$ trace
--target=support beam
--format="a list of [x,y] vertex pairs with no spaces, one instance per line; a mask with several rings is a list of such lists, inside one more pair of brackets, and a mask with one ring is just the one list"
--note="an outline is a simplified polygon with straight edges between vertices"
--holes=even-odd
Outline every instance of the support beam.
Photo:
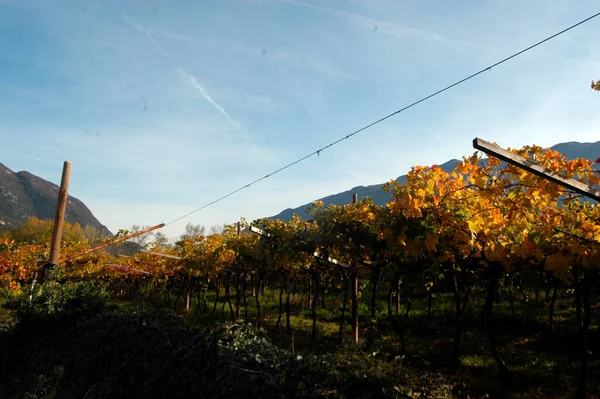
[[473,141],[473,147],[486,153],[491,156],[498,158],[506,162],[559,185],[596,201],[600,201],[600,192],[593,189],[587,185],[573,179],[567,179],[562,177],[554,172],[539,165],[521,156],[508,151],[500,147],[476,137]]
[[254,226],[250,226],[250,231],[256,234],[266,237],[270,237],[270,234],[261,229]]
[[142,249],[138,252],[151,255],[156,256],[168,258],[178,260],[184,259],[182,257],[156,252],[143,249]]
[[369,263],[362,261],[361,260],[361,264],[367,267],[369,267],[371,268],[379,266],[386,263],[385,261],[381,261],[367,262]]
[[142,270],[124,266],[118,264],[110,263],[105,266],[109,267],[122,270],[128,272],[134,272],[140,274],[151,275],[153,274],[143,270]]
[[313,255],[315,257],[322,260],[328,261],[328,262],[340,267],[344,269],[352,270],[353,268],[349,265],[336,259],[330,257],[326,258],[319,252],[314,252]]
[[597,245],[600,245],[600,242],[579,235],[559,228],[554,228],[553,230],[560,233],[566,234],[570,236],[574,237],[586,242]]
[[161,224],[151,227],[135,233],[130,234],[124,237],[119,238],[108,242],[104,244],[91,248],[71,256],[60,259],[57,263],[68,262],[66,261],[71,261],[81,256],[116,244],[137,236],[159,229],[166,225],[162,222]]

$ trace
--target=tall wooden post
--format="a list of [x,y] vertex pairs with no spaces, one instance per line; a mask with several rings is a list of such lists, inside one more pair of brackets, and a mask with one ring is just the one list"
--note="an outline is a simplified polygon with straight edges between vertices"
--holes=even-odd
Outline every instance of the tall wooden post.
[[[352,304],[352,326],[353,338],[352,336],[353,343],[357,344],[358,342],[358,288],[358,274],[356,268],[352,272],[352,292],[351,296]],[[354,204],[358,202],[358,194],[354,193],[352,203]]]
[[[241,301],[240,284],[240,276],[241,272],[239,270],[238,273],[236,277],[236,305],[235,316],[235,320],[238,320],[240,316],[240,305]],[[237,235],[241,235],[241,226],[240,222],[237,222]]]
[[51,246],[50,257],[48,262],[51,266],[57,264],[60,256],[60,248],[63,230],[65,219],[66,207],[68,199],[68,190],[71,168],[71,161],[65,161],[64,163],[60,188],[58,198]]

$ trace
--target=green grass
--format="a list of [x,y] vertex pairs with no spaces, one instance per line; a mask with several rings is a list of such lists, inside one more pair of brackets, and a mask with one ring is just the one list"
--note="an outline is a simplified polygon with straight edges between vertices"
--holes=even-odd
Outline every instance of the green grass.
[[[548,327],[548,304],[543,301],[515,302],[515,319],[508,301],[501,301],[494,305],[494,323],[500,353],[512,373],[513,383],[510,390],[499,390],[497,366],[490,354],[488,335],[481,318],[482,301],[479,294],[468,306],[464,318],[460,363],[455,370],[451,361],[455,328],[453,295],[437,293],[432,303],[431,318],[427,317],[427,298],[413,298],[410,312],[405,316],[407,302],[403,298],[400,313],[394,315],[404,328],[407,341],[407,353],[400,353],[400,340],[389,323],[385,298],[378,299],[376,317],[372,320],[366,297],[362,297],[359,305],[360,337],[358,348],[351,346],[350,300],[346,312],[346,322],[343,327],[343,344],[337,343],[341,313],[341,295],[328,295],[323,309],[320,298],[317,307],[317,335],[313,340],[311,314],[306,296],[302,308],[300,304],[301,295],[291,295],[291,335],[286,330],[285,312],[282,317],[278,330],[274,331],[279,309],[279,291],[267,289],[261,297],[261,327],[266,330],[271,341],[279,347],[303,356],[314,354],[331,354],[335,356],[357,356],[377,360],[378,367],[393,369],[402,368],[412,369],[419,373],[434,373],[464,386],[463,392],[471,397],[503,397],[521,398],[570,397],[575,389],[579,367],[579,339],[571,297],[560,296],[554,315],[555,328],[552,333]],[[207,293],[207,312],[198,311],[198,302],[194,296],[189,312],[184,309],[184,301],[180,299],[176,311],[182,321],[193,326],[203,326],[231,320],[229,306],[221,296],[213,313],[215,293]],[[600,396],[600,334],[596,307],[590,328],[589,347],[590,351],[588,389],[591,394]],[[159,301],[152,301],[149,294],[143,302],[124,297],[113,297],[112,302],[129,311],[165,307],[162,294]],[[257,310],[254,298],[247,297],[247,310],[241,301],[239,322],[256,323]],[[8,312],[0,311],[0,318],[11,319]],[[230,299],[235,312],[235,295]],[[173,294],[170,302],[173,307],[175,297]],[[247,311],[248,320],[242,320]]]

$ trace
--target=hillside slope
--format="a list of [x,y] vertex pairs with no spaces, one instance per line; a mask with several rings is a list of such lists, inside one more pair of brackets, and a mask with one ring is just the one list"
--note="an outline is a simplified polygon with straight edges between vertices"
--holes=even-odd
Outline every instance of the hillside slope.
[[[59,189],[57,185],[25,171],[14,172],[0,162],[0,230],[19,228],[29,217],[36,217],[40,219],[54,219],[55,215]],[[82,227],[89,226],[96,228],[103,236],[111,236],[112,234],[107,227],[100,223],[84,203],[76,198],[69,196],[66,214],[66,221],[70,223],[79,223]]]

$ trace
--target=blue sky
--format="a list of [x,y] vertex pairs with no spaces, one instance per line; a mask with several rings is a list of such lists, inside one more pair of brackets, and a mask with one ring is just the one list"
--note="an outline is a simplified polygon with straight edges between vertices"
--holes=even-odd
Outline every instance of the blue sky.
[[[492,0],[452,1],[340,0],[98,1],[0,0],[0,161],[13,170],[26,170],[58,184],[64,159],[73,161],[70,193],[84,201],[100,221],[113,230],[170,221],[335,140],[372,121],[599,11],[598,1]],[[600,96],[589,88],[591,80],[600,78],[600,22],[600,17],[502,66],[395,117],[300,164],[164,229],[171,238],[181,233],[188,222],[207,226],[277,214],[282,210],[357,186],[385,182],[407,172],[412,165],[434,164],[473,153],[471,142],[475,136],[512,148],[535,143],[546,147],[563,141],[600,141]]]

